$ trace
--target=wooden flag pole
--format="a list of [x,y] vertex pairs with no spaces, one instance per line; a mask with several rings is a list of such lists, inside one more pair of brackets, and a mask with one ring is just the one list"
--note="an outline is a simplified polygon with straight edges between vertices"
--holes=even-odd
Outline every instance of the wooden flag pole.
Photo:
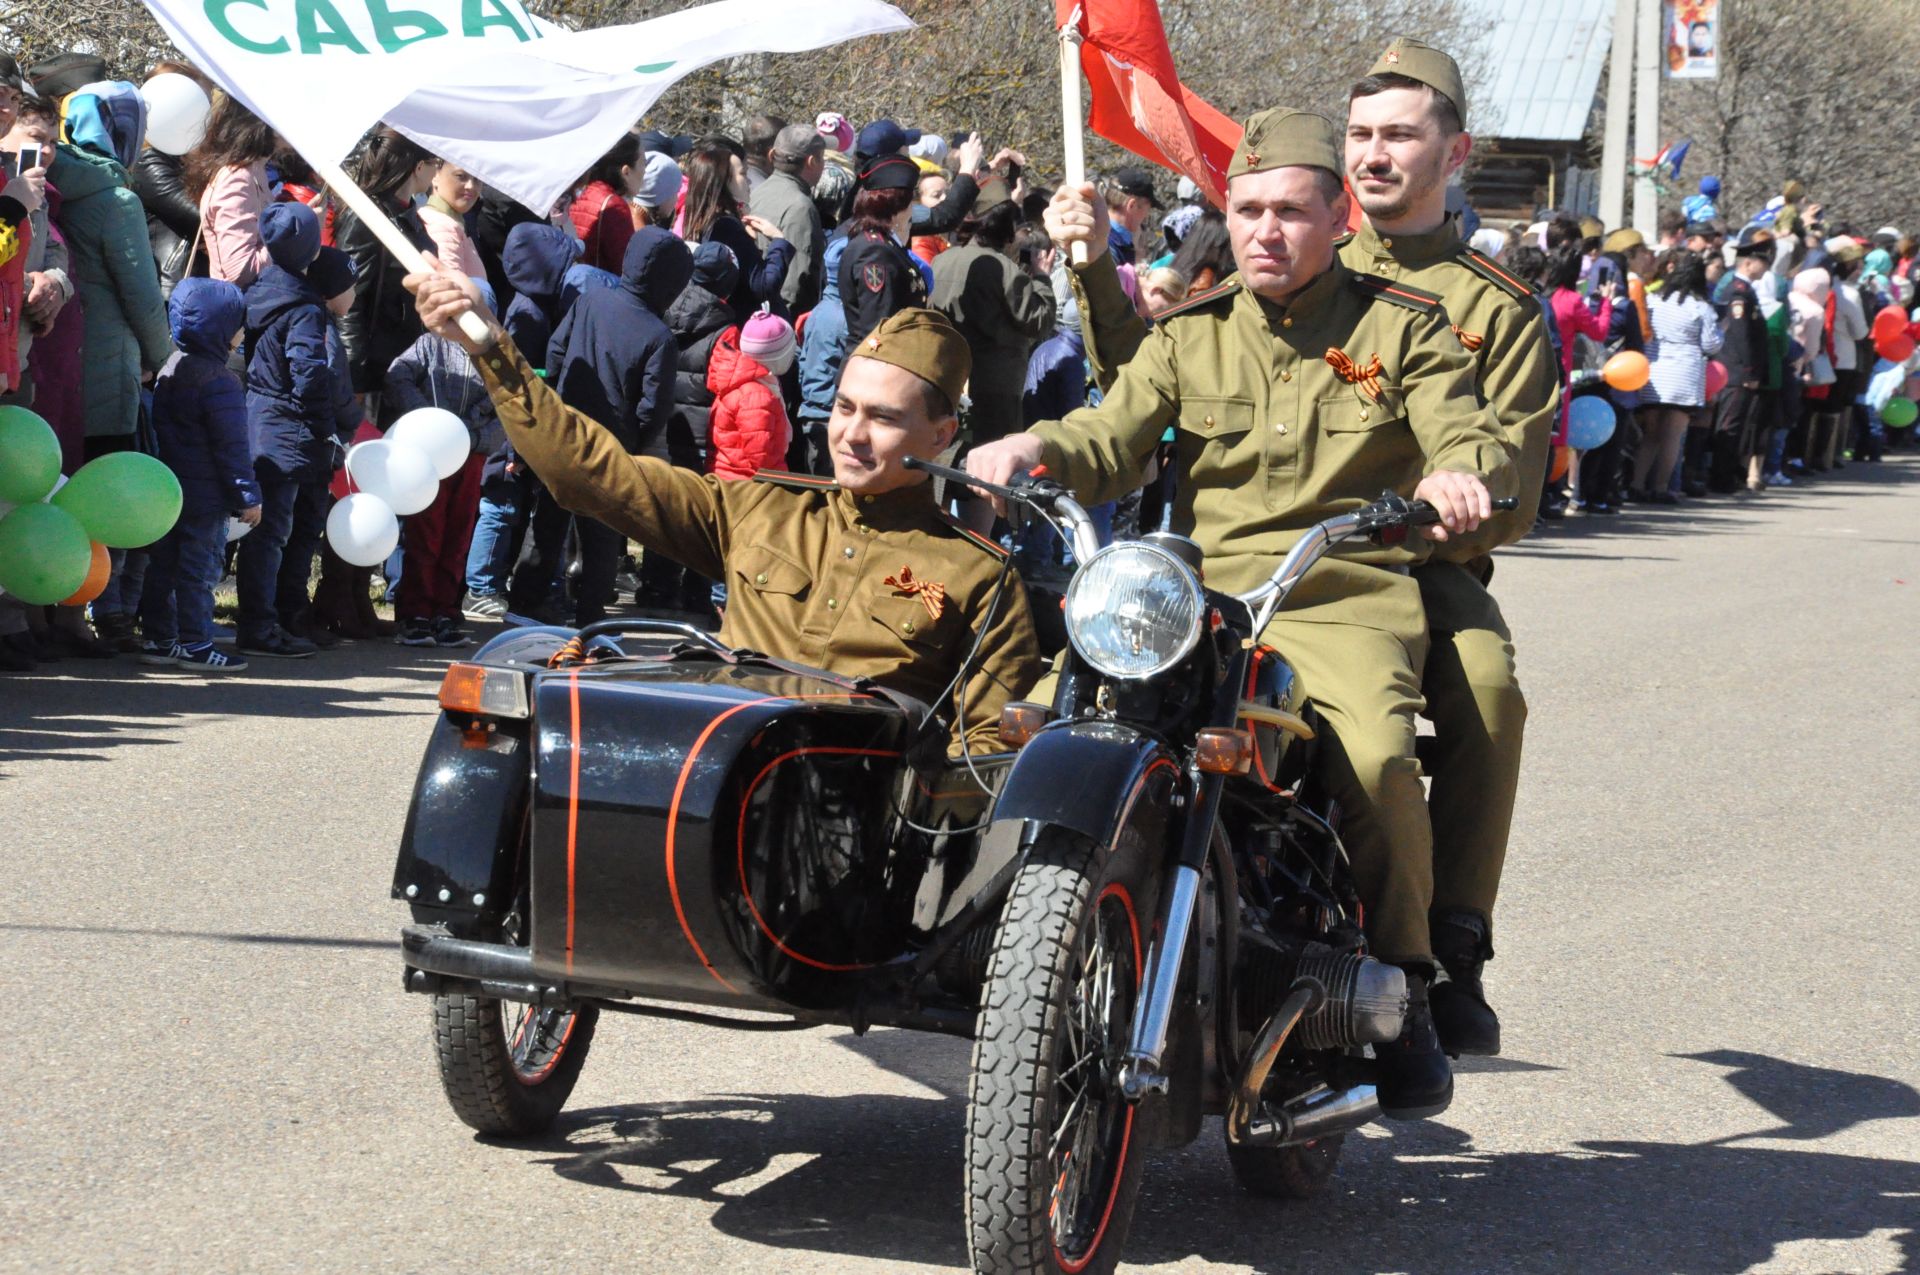
[[[1086,181],[1082,79],[1080,50],[1083,38],[1079,29],[1081,10],[1077,5],[1071,16],[1059,31],[1064,179],[1067,184],[1076,186]],[[1087,244],[1077,241],[1071,245],[1070,260],[1075,267],[1084,266],[1088,260]]]
[[[343,201],[410,273],[432,272],[435,266],[420,249],[412,243],[373,198],[360,189],[336,162],[311,160],[310,165],[321,182]],[[460,315],[459,325],[463,333],[476,342],[485,343],[490,335],[486,324],[476,312],[469,310]]]

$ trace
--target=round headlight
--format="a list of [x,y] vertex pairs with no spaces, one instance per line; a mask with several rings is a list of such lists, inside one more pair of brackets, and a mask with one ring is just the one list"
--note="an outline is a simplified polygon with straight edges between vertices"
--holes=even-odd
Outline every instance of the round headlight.
[[1101,673],[1116,678],[1146,678],[1161,672],[1183,658],[1200,638],[1205,610],[1203,590],[1194,573],[1167,550],[1138,540],[1111,544],[1089,559],[1071,580],[1065,599],[1066,628],[1075,650]]

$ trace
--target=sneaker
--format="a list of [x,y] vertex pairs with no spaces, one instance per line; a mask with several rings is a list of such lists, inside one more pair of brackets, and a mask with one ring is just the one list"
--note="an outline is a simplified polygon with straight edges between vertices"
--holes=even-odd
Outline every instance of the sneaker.
[[410,619],[402,622],[401,627],[394,640],[399,645],[411,647],[427,647],[435,645],[435,635],[431,623],[424,619]]
[[318,649],[312,642],[295,636],[277,626],[266,633],[255,638],[241,638],[237,645],[240,653],[272,658],[293,659],[309,658],[316,654]]
[[204,646],[186,647],[175,644],[175,662],[179,667],[207,673],[226,673],[243,671],[248,668],[247,662],[235,655],[230,655],[209,643]]
[[143,665],[161,667],[174,666],[179,663],[183,648],[176,642],[160,643],[148,640],[142,642],[138,660]]
[[467,618],[482,622],[494,622],[503,620],[507,613],[505,601],[499,594],[475,594],[468,591],[463,602],[462,611]]
[[457,620],[451,617],[440,617],[433,622],[431,630],[432,644],[438,647],[447,648],[463,647],[471,645],[472,639],[469,633],[460,626]]
[[1794,480],[1783,472],[1777,471],[1765,476],[1765,484],[1770,487],[1790,487],[1794,484]]

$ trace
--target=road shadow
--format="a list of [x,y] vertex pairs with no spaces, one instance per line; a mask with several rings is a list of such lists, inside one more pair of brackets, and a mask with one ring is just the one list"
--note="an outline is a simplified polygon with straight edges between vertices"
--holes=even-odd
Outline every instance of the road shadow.
[[0,933],[53,934],[85,935],[99,937],[155,938],[191,941],[218,942],[251,945],[383,950],[398,953],[399,945],[397,939],[378,939],[341,936],[160,929],[154,928],[0,922]]
[[[1172,1265],[1198,1259],[1272,1272],[1360,1275],[1383,1270],[1585,1273],[1726,1272],[1767,1261],[1781,1244],[1893,1234],[1909,1266],[1920,1261],[1920,1164],[1738,1143],[1596,1140],[1553,1151],[1491,1153],[1476,1149],[1468,1132],[1437,1122],[1379,1126],[1348,1138],[1340,1174],[1322,1198],[1301,1204],[1257,1200],[1236,1190],[1213,1120],[1198,1143],[1154,1158],[1125,1253],[1131,1262]],[[902,1061],[931,1096],[732,1094],[679,1102],[598,1108],[567,1114],[553,1136],[532,1149],[565,1179],[640,1194],[665,1194],[707,1202],[717,1231],[769,1247],[965,1268],[962,1192],[966,1042],[929,1052],[907,1033],[876,1033],[848,1047],[889,1068]],[[1920,1094],[1901,1082],[1748,1054],[1719,1053],[1694,1059],[1733,1068],[1728,1080],[1782,1123],[1746,1137],[1822,1137],[1870,1120],[1915,1115]]]
[[[27,760],[110,761],[116,749],[175,744],[183,731],[204,720],[238,716],[263,716],[291,722],[362,716],[382,717],[419,715],[421,707],[396,705],[394,700],[418,699],[424,706],[441,680],[451,654],[370,642],[296,661],[257,660],[244,672],[216,679],[182,670],[146,668],[129,656],[105,662],[64,659],[33,674],[7,676],[0,702],[0,778],[7,777],[9,764]],[[405,688],[364,686],[367,679],[405,683]]]

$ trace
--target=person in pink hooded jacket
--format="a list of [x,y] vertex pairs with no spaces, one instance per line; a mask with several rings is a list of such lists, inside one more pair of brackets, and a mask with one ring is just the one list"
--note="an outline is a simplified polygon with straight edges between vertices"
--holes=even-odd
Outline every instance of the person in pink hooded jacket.
[[759,470],[784,468],[792,431],[777,381],[794,363],[798,346],[790,324],[763,308],[741,327],[724,332],[713,348],[708,370],[708,388],[715,396],[711,418],[711,447],[713,473],[724,479],[751,479]]
[[272,128],[232,98],[220,94],[203,143],[187,159],[187,187],[197,199],[201,222],[200,252],[204,252],[211,277],[226,280],[245,290],[271,261],[260,231],[260,216],[272,199],[265,166],[279,144]]

